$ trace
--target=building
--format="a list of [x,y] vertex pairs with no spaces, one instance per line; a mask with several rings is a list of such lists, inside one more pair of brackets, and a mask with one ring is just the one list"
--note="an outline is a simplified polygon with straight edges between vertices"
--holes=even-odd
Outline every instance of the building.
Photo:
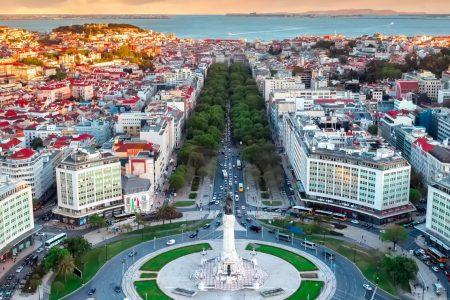
[[419,84],[417,80],[397,80],[396,82],[395,93],[396,99],[403,100],[412,100],[412,94],[419,92]]
[[71,89],[72,97],[76,99],[86,101],[91,100],[94,96],[94,89],[93,85],[85,82],[73,82],[71,85]]
[[118,158],[109,153],[91,149],[78,149],[62,161],[59,167],[56,168],[57,193],[58,197],[58,207],[53,211],[59,218],[61,222],[76,225],[85,225],[90,215],[97,214],[107,217],[122,213],[124,207],[122,197],[121,174],[121,166]]
[[3,160],[1,162],[1,174],[7,175],[12,180],[17,180],[24,181],[31,187],[33,199],[40,199],[46,195],[46,193],[54,183],[54,161],[62,154],[52,153],[46,154],[27,148],[23,148],[8,156]]
[[142,178],[132,175],[127,175],[122,177],[122,191],[125,209],[125,213],[136,213],[134,212],[149,213],[154,211],[154,194],[153,192],[154,188],[152,187],[149,179]]
[[446,144],[440,144],[436,141],[423,138],[419,138],[412,144],[411,151],[411,158],[410,162],[414,169],[422,175],[427,183],[430,184],[443,178],[450,175],[450,147]]
[[160,190],[163,186],[166,173],[165,170],[165,165],[163,160],[163,156],[159,154],[159,151],[140,151],[136,156],[130,157],[128,162],[125,167],[126,169],[126,173],[135,175],[141,178],[149,179],[151,186],[154,191]]
[[427,234],[426,236],[428,241],[448,256],[450,253],[450,176],[428,186],[428,194],[425,229]]
[[395,146],[395,129],[401,126],[412,126],[414,121],[409,115],[409,113],[404,111],[390,110],[385,115],[379,122],[379,131],[382,138],[391,145]]
[[0,259],[6,259],[15,256],[19,253],[33,244],[34,229],[33,206],[31,187],[25,181],[15,181],[11,180],[6,176],[1,176],[0,179]]
[[274,91],[275,90],[296,90],[305,89],[305,84],[303,83],[301,78],[297,77],[290,77],[286,78],[271,78],[265,79],[264,84],[264,98],[267,102],[269,99],[270,93]]
[[415,210],[409,200],[410,165],[401,155],[390,149],[381,147],[371,148],[375,141],[366,140],[362,134],[354,135],[343,131],[327,130],[320,130],[318,126],[311,121],[291,115],[285,118],[283,145],[295,176],[298,181],[299,191],[305,194],[302,200],[312,207],[330,210],[337,213],[343,213],[350,217],[360,219],[371,223],[382,224],[410,217],[409,213]]
[[108,141],[111,137],[111,131],[112,133],[111,125],[109,121],[101,120],[94,120],[90,121],[88,120],[84,120],[75,126],[75,131],[79,134],[89,134],[94,136],[97,145],[99,146]]

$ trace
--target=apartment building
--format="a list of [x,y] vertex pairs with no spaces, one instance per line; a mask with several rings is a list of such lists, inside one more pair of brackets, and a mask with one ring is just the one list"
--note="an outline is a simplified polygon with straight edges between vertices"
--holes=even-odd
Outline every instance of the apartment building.
[[300,77],[290,77],[286,78],[268,78],[264,80],[264,98],[267,102],[269,99],[270,93],[275,90],[298,90],[305,89],[305,85]]
[[121,167],[119,158],[107,152],[103,152],[92,149],[79,149],[64,159],[56,170],[58,205],[53,211],[59,218],[61,222],[76,225],[85,225],[90,215],[97,214],[107,217],[122,213],[124,207],[122,197],[121,174]]
[[450,253],[450,176],[428,186],[428,195],[427,202],[426,221],[425,226],[427,235],[426,236],[428,241],[434,245],[448,256]]
[[15,181],[10,179],[6,176],[1,176],[0,179],[0,259],[4,259],[11,258],[32,245],[34,241],[33,237],[34,231],[33,206],[31,187],[25,181]]
[[374,141],[365,140],[363,135],[352,135],[343,131],[329,130],[320,130],[318,125],[308,119],[291,114],[284,119],[284,130],[283,145],[294,173],[299,182],[300,190],[305,195],[302,200],[314,207],[327,209],[336,212],[343,213],[350,217],[359,219],[378,224],[382,224],[405,218],[415,209],[409,202],[410,165],[400,154],[391,149],[383,147],[373,148]]
[[450,175],[450,148],[447,143],[440,144],[440,143],[434,140],[429,140],[425,138],[419,138],[412,144],[411,151],[411,157],[410,162],[414,169],[422,175],[426,183],[430,184],[443,178]]
[[125,166],[126,174],[132,174],[149,180],[153,191],[161,190],[163,186],[166,172],[165,171],[165,166],[162,155],[160,155],[159,151],[144,151],[139,152],[138,154],[134,156],[129,158],[128,162]]
[[0,173],[6,175],[13,180],[17,180],[24,181],[31,187],[33,199],[39,199],[45,196],[46,193],[54,182],[54,163],[63,153],[43,153],[27,148],[23,148],[8,156],[0,162]]

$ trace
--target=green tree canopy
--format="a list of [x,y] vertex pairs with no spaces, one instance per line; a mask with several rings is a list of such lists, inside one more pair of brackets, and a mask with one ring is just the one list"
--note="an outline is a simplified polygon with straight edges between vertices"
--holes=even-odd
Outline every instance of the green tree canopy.
[[404,287],[409,287],[409,282],[415,279],[418,271],[418,267],[415,261],[407,257],[403,256],[386,256],[383,263],[384,267],[389,275],[391,277],[395,284],[399,284]]
[[44,266],[46,270],[51,270],[57,271],[56,268],[62,259],[67,256],[71,256],[68,250],[64,248],[54,247],[52,247],[47,253],[44,259]]
[[396,224],[393,224],[388,226],[385,230],[385,232],[381,234],[380,238],[384,241],[389,241],[393,243],[394,245],[394,250],[395,250],[398,243],[406,241],[408,237],[408,234],[405,229],[401,226]]
[[91,243],[86,240],[83,236],[76,236],[68,238],[64,241],[64,244],[66,248],[75,259],[79,258],[92,248],[92,247]]

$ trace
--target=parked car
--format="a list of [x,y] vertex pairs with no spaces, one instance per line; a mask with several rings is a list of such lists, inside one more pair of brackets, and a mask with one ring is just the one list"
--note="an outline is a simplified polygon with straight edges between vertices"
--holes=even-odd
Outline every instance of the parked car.
[[122,289],[121,291],[121,287],[117,285],[116,287],[115,285],[114,291],[117,293],[121,293]]
[[166,243],[166,245],[173,245],[177,242],[173,239],[169,239]]
[[19,266],[16,270],[16,273],[20,273],[23,269],[24,267],[23,266]]
[[371,291],[372,290],[372,286],[368,284],[363,284],[363,286],[367,291]]
[[439,267],[435,266],[433,266],[432,269],[434,272],[439,272],[440,271]]
[[350,222],[353,224],[359,224],[360,222],[358,220],[352,219]]

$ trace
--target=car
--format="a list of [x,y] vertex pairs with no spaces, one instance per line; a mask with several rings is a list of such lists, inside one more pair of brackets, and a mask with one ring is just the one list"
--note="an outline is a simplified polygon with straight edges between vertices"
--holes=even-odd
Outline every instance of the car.
[[212,224],[208,223],[204,225],[203,228],[203,229],[207,229],[210,228],[211,225]]
[[247,208],[243,205],[242,207],[241,205],[241,209],[244,210]]
[[235,201],[239,201],[239,195],[236,194],[235,197]]
[[276,230],[274,229],[269,229],[268,232],[272,234],[275,234],[276,232]]
[[241,225],[245,227],[247,226],[246,222],[241,222]]
[[216,202],[213,204],[218,205],[221,203],[219,201],[214,201]]
[[223,215],[222,211],[221,213],[220,211],[217,216],[219,218],[221,218]]
[[262,227],[255,225],[251,225],[250,227],[250,231],[251,230],[258,233],[261,232],[262,228]]
[[439,267],[435,266],[433,266],[432,269],[434,272],[439,272],[440,271]]
[[358,220],[352,219],[350,222],[353,224],[359,224],[360,222]]
[[368,291],[372,291],[372,286],[368,284],[363,284],[363,287]]
[[170,245],[168,246],[173,245],[177,242],[173,239],[169,239],[166,243],[166,245]]
[[196,238],[198,235],[198,233],[196,232],[193,233],[188,236],[191,238]]
[[134,250],[132,250],[128,253],[128,257],[132,257],[136,255],[137,253],[137,251],[133,249]]
[[217,199],[216,195],[215,197],[214,195],[212,199],[215,201]]
[[20,273],[23,269],[24,267],[23,266],[19,266],[16,270],[16,273]]
[[35,235],[39,236],[43,236],[47,235],[43,232],[40,232]]
[[222,224],[221,223],[220,221],[216,221],[215,224],[216,227],[218,227]]
[[88,295],[91,296],[95,294],[96,290],[96,288],[90,288],[88,292]]
[[379,232],[382,234],[384,234],[386,231],[387,230],[381,229]]
[[41,253],[44,249],[45,248],[39,247],[36,251],[37,253]]
[[121,287],[117,285],[116,287],[115,285],[114,291],[117,293],[121,293],[122,289],[121,291]]

